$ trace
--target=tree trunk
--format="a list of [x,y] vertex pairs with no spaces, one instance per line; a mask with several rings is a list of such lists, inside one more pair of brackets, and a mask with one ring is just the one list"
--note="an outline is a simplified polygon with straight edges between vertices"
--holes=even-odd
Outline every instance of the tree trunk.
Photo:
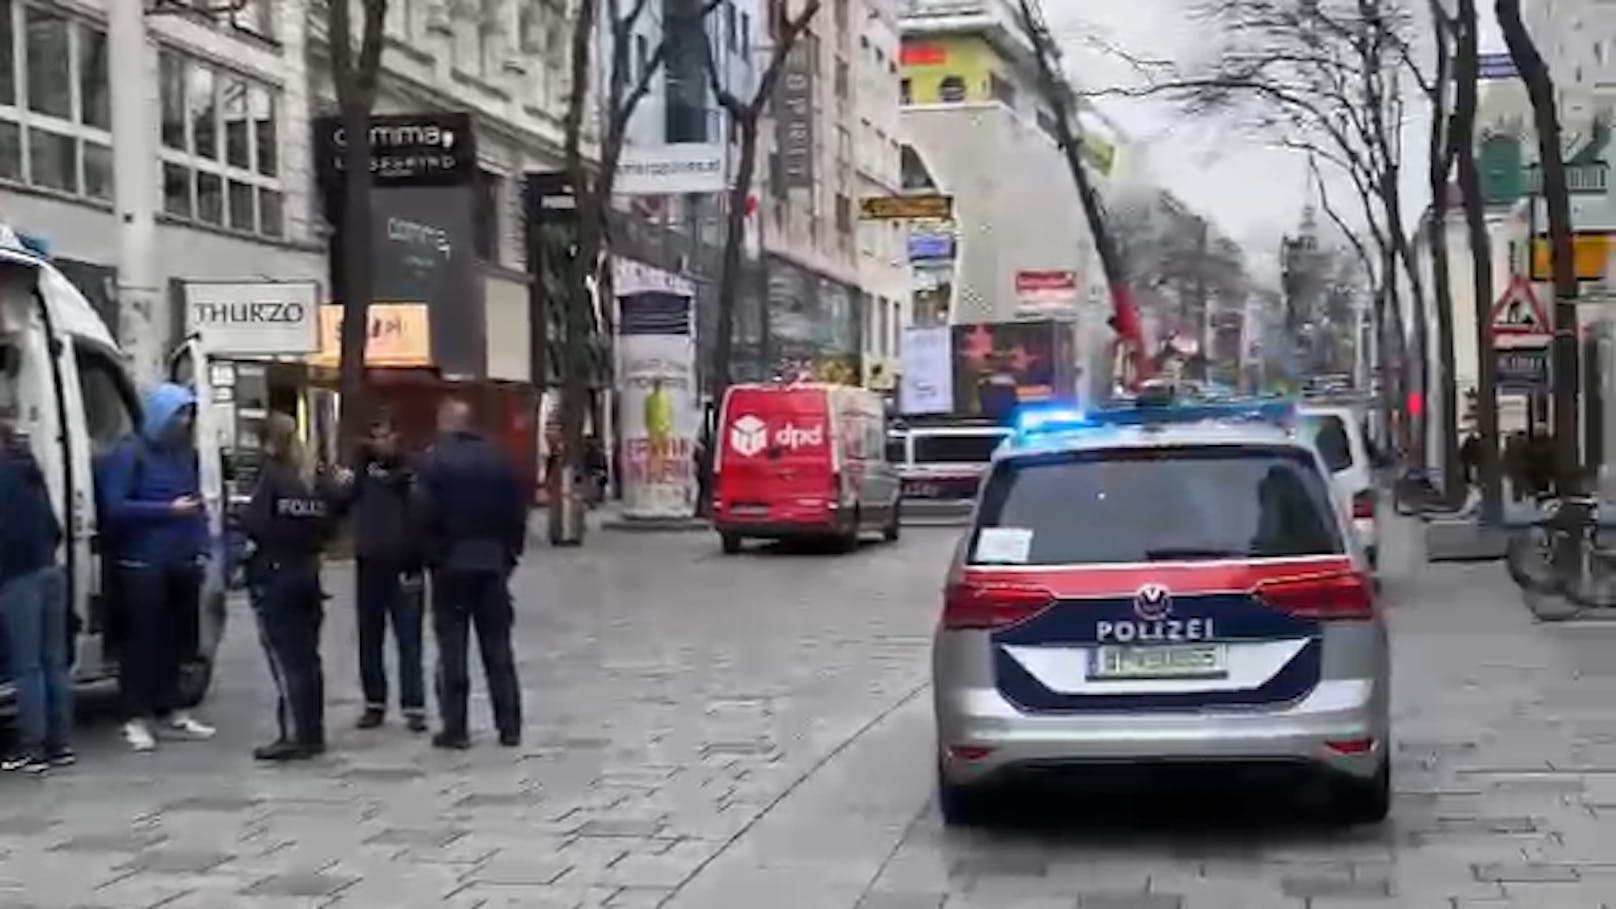
[[1475,154],[1474,135],[1478,98],[1479,58],[1476,0],[1458,0],[1457,38],[1454,61],[1456,92],[1450,145],[1457,151],[1458,179],[1462,195],[1471,256],[1474,289],[1475,339],[1478,359],[1477,380],[1477,427],[1480,443],[1478,474],[1485,516],[1497,518],[1502,500],[1498,414],[1491,317],[1493,297],[1491,247],[1481,182]]
[[562,390],[560,412],[562,450],[557,461],[562,472],[559,483],[551,484],[555,494],[547,509],[548,534],[553,545],[578,545],[585,536],[585,517],[576,482],[583,468],[584,421],[589,402],[589,349],[592,320],[588,282],[598,265],[599,213],[593,214],[597,201],[591,191],[582,151],[582,132],[588,101],[592,59],[591,51],[599,18],[597,0],[580,0],[570,38],[570,91],[564,119],[564,169],[574,197],[577,214],[574,254],[569,258],[566,287],[563,293],[561,375]]
[[1457,143],[1472,143],[1474,111],[1464,134],[1458,131],[1459,123],[1456,116],[1453,123],[1448,122],[1448,83],[1453,75],[1448,18],[1439,0],[1432,0],[1431,11],[1435,36],[1436,66],[1432,81],[1432,119],[1428,147],[1428,186],[1432,200],[1429,234],[1432,262],[1433,305],[1437,316],[1442,452],[1442,470],[1445,498],[1451,504],[1460,504],[1466,491],[1459,456],[1460,445],[1453,326],[1453,305],[1448,247],[1448,179]]
[[1553,421],[1557,455],[1558,488],[1563,492],[1580,484],[1581,441],[1579,437],[1578,388],[1580,379],[1575,301],[1579,291],[1573,256],[1571,217],[1565,169],[1561,153],[1561,138],[1552,77],[1521,18],[1519,0],[1495,0],[1495,14],[1514,65],[1526,89],[1531,105],[1539,152],[1543,196],[1546,204],[1555,297],[1553,317]]
[[[740,150],[734,182],[728,190],[725,242],[719,281],[717,324],[713,358],[713,401],[721,406],[724,394],[732,382],[732,366],[735,312],[741,275],[742,247],[747,203],[755,173],[759,124],[759,117],[754,114],[746,117],[732,117],[740,136]],[[761,222],[766,216],[761,203],[757,215]],[[766,309],[767,298],[760,301]]]
[[366,359],[369,330],[368,308],[372,300],[374,284],[373,267],[369,117],[373,103],[385,0],[371,0],[363,4],[361,46],[355,58],[350,0],[330,0],[327,23],[332,63],[332,77],[338,98],[344,145],[341,181],[342,202],[339,246],[342,286],[335,290],[343,308],[340,332],[339,385],[341,397],[338,432],[342,460],[353,460],[370,418]]
[[[1400,168],[1393,165],[1387,167],[1382,197],[1387,219],[1386,230],[1391,242],[1394,268],[1399,265],[1409,281],[1410,319],[1412,326],[1412,350],[1407,350],[1406,337],[1404,347],[1408,354],[1402,374],[1406,385],[1404,397],[1417,393],[1422,405],[1427,404],[1429,333],[1429,315],[1426,309],[1424,286],[1404,225],[1401,207]],[[1411,462],[1414,467],[1428,466],[1427,406],[1421,406],[1419,414],[1408,414],[1408,430],[1411,442]],[[1395,282],[1395,273],[1389,273],[1388,279]],[[1401,307],[1397,308],[1401,326]]]

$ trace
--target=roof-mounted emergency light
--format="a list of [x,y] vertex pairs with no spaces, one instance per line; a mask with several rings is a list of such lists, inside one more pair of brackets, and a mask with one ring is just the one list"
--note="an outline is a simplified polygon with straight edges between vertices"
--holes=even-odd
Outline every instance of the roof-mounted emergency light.
[[1285,428],[1293,427],[1296,417],[1296,408],[1292,401],[1281,399],[1234,399],[1218,401],[1198,401],[1190,404],[1176,403],[1169,397],[1142,394],[1139,398],[1126,404],[1086,412],[1069,407],[1024,409],[1016,418],[1017,437],[1024,440],[1038,436],[1124,426],[1148,427],[1209,422],[1261,422]]

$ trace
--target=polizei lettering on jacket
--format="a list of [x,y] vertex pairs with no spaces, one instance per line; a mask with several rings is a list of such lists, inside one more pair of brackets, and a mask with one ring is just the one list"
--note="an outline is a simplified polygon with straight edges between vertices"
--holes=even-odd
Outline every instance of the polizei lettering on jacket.
[[296,518],[326,518],[328,510],[327,504],[323,499],[308,497],[277,497],[274,502],[276,516]]
[[305,304],[296,302],[235,302],[231,303],[193,303],[194,320],[199,324],[294,324],[304,322],[308,314]]
[[1098,621],[1096,625],[1096,641],[1100,643],[1167,643],[1200,641],[1212,639],[1215,635],[1213,621],[1207,618],[1168,618],[1152,621],[1136,620]]

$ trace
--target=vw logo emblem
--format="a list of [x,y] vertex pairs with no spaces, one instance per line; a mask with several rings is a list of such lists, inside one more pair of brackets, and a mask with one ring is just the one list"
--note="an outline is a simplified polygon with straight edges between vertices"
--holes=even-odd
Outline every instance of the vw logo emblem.
[[1172,598],[1166,587],[1158,583],[1150,583],[1139,588],[1134,597],[1134,612],[1143,621],[1157,621],[1166,617],[1172,612]]

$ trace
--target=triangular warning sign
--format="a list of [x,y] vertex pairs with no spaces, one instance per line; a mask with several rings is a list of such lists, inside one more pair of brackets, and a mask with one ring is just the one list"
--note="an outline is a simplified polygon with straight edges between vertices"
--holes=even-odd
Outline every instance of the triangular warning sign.
[[1496,335],[1547,335],[1551,333],[1546,311],[1539,301],[1528,278],[1517,275],[1512,278],[1510,284],[1492,307],[1490,318],[1492,332]]

